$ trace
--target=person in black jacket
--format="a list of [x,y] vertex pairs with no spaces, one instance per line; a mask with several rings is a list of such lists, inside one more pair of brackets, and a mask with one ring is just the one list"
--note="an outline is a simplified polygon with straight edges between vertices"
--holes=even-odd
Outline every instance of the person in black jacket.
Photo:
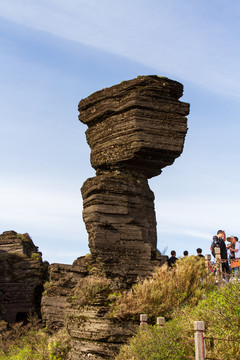
[[[215,258],[215,247],[216,247],[220,248],[221,258],[222,260],[226,260],[228,259],[227,254],[227,249],[225,243],[226,238],[225,231],[223,230],[218,230],[217,235],[213,236],[213,241],[211,247],[212,254]],[[226,261],[222,263],[222,271],[226,273],[230,273],[229,265],[227,261]]]
[[199,258],[204,258],[204,256],[202,254],[202,249],[200,248],[198,248],[196,249],[197,255]]
[[171,252],[171,256],[168,260],[168,266],[170,267],[174,265],[178,259],[176,256],[176,253],[173,249]]

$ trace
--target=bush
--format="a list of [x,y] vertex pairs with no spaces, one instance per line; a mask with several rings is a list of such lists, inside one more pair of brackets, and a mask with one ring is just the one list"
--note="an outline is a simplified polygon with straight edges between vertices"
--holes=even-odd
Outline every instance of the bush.
[[91,276],[87,276],[87,277],[80,280],[77,285],[74,291],[74,296],[70,299],[76,305],[79,307],[82,307],[86,305],[91,305],[96,301],[98,296],[101,295],[105,295],[110,292],[111,282],[107,278],[103,277]]
[[121,350],[119,355],[117,356],[116,360],[155,360],[168,359],[177,360],[186,359],[185,356],[189,355],[194,356],[193,342],[188,342],[188,337],[184,336],[183,330],[181,324],[173,320],[169,322],[163,327],[153,326],[149,326],[146,328],[140,328],[138,334],[132,338],[129,345],[125,345]]
[[36,331],[30,331],[25,334],[23,334],[19,337],[12,337],[11,335],[7,342],[5,338],[4,346],[1,346],[0,355],[0,360],[49,360],[48,352],[47,347],[48,349],[48,342],[47,335],[43,331],[40,330]]
[[111,316],[122,319],[137,319],[142,312],[148,314],[150,318],[160,316],[170,317],[172,312],[178,307],[190,303],[193,305],[197,303],[208,290],[212,288],[213,280],[211,276],[206,278],[206,272],[203,260],[193,257],[184,258],[177,261],[176,266],[169,268],[166,264],[156,270],[151,278],[135,285],[131,290],[124,293],[120,296],[112,310]]
[[[240,360],[240,283],[235,283],[229,284],[220,289],[216,288],[206,295],[206,299],[202,300],[194,307],[188,305],[182,309],[178,309],[172,314],[173,320],[167,321],[165,327],[159,329],[155,326],[148,326],[147,329],[140,329],[136,336],[131,339],[128,345],[123,346],[116,360],[138,360],[185,359],[185,356],[194,356],[194,345],[193,322],[201,320],[205,322],[205,331],[207,338],[224,339],[228,341],[212,340],[206,339],[207,358],[212,358],[228,360]],[[232,341],[238,339],[238,342]]]
[[69,337],[65,330],[62,330],[50,337],[40,326],[36,318],[32,316],[31,320],[32,322],[25,326],[21,323],[12,324],[11,330],[1,332],[0,343],[0,360],[65,360],[70,349],[69,344]]
[[[205,322],[207,337],[212,338],[225,339],[229,341],[206,340],[208,357],[224,358],[224,360],[233,359],[240,360],[240,285],[239,281],[234,283],[231,283],[219,289],[216,289],[209,294],[206,299],[201,301],[195,309],[184,309],[181,316],[182,322],[188,318],[188,322],[192,322],[197,320],[201,320]],[[238,342],[232,341],[231,340],[236,340],[237,338]]]
[[66,331],[66,329],[61,329],[60,331],[55,334],[49,339],[48,348],[49,354],[49,358],[52,360],[60,360],[67,359],[67,356],[70,349],[69,342],[69,337]]

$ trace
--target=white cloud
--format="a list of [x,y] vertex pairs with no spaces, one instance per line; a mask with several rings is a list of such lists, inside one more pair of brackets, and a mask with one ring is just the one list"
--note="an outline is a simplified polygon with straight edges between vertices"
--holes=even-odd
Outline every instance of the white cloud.
[[[191,3],[187,0],[179,2],[175,0],[152,1],[116,1],[104,0],[100,2],[96,0],[73,0],[69,2],[58,0],[51,0],[38,2],[27,0],[14,0],[0,3],[0,8],[2,16],[23,25],[46,31],[55,35],[96,47],[127,57],[151,67],[159,73],[165,73],[194,83],[207,89],[217,92],[234,96],[240,96],[239,86],[240,76],[238,69],[240,58],[238,47],[238,36],[236,31],[237,15],[240,6],[231,0],[225,5],[217,3],[209,4],[208,0],[200,3]],[[220,8],[223,10],[222,18],[217,15]]]
[[[222,94],[239,95],[240,74],[239,69],[240,58],[238,33],[239,25],[238,17],[239,5],[231,0],[227,2],[220,0],[193,2],[185,0],[180,2],[176,0],[115,0],[72,0],[68,2],[61,0],[9,0],[0,2],[1,16],[33,29],[38,29],[60,37],[100,48],[145,64],[153,68],[156,72],[173,78],[177,77]],[[66,91],[63,80],[64,72],[57,74],[52,67],[45,72],[40,72],[42,64],[32,62],[31,56],[27,60],[27,75],[23,76],[24,59],[10,56],[1,56],[7,64],[11,64],[11,72],[6,72],[2,88],[2,117],[6,120],[3,126],[10,130],[2,139],[2,155],[7,180],[0,179],[1,204],[0,215],[2,231],[12,228],[17,231],[28,231],[46,256],[58,256],[77,257],[73,248],[80,237],[83,243],[87,245],[87,234],[82,219],[82,200],[78,189],[89,174],[86,174],[87,168],[93,172],[88,161],[89,151],[81,153],[82,159],[72,162],[62,160],[73,135],[69,133],[69,140],[66,144],[66,130],[72,126],[67,121],[63,138],[60,134],[61,128],[50,122],[49,118],[60,120],[57,109],[60,102],[59,92],[57,102],[50,106],[46,99],[53,98],[54,88],[49,88],[49,82]],[[224,227],[228,234],[238,233],[239,229],[238,219],[239,185],[233,179],[238,179],[238,164],[237,133],[237,124],[238,114],[231,114],[232,103],[227,104],[229,112],[225,111],[226,121],[219,114],[222,110],[220,103],[216,108],[216,116],[207,115],[209,107],[199,91],[194,106],[191,124],[192,136],[197,130],[196,124],[203,129],[198,144],[189,143],[184,152],[187,157],[186,162],[178,161],[155,181],[156,211],[159,232],[166,244],[172,239],[172,245],[175,249],[174,242],[198,240],[208,241],[219,227]],[[77,173],[79,184],[70,182],[61,190],[59,183],[69,170],[71,165],[75,167],[71,177],[76,177],[76,168],[82,169]],[[36,182],[37,176],[44,176],[43,172],[47,178],[54,176],[53,184]],[[212,139],[216,135],[223,142],[221,149],[215,148]],[[65,111],[64,101],[61,101],[60,111],[67,120],[72,117]],[[221,176],[214,177],[210,175],[224,165]],[[43,144],[49,167],[42,160]],[[225,147],[227,133],[231,134],[231,144]],[[217,133],[222,122],[225,126],[223,135]],[[44,93],[39,90],[38,78],[41,78]],[[82,79],[79,83],[79,91],[86,87]],[[28,153],[33,156],[35,162],[28,163]],[[51,154],[58,154],[59,166],[56,168],[56,158]],[[82,137],[75,142],[79,145],[86,140]],[[74,151],[67,153],[67,157],[74,158]],[[39,151],[34,153],[34,143],[39,147]],[[229,119],[235,117],[236,121],[230,125]],[[21,172],[24,179],[19,179],[17,172]],[[61,254],[57,248],[61,239]],[[76,187],[77,194],[72,192],[71,187]],[[52,243],[42,247],[50,238]],[[28,152],[21,152],[25,144]],[[29,116],[26,127],[23,120]],[[25,135],[33,129],[31,137]],[[208,176],[200,173],[204,169]],[[7,177],[12,176],[12,183]],[[14,90],[18,96],[13,97]],[[44,244],[39,241],[42,236]],[[12,144],[17,144],[16,149]]]
[[10,180],[0,179],[0,196],[1,200],[0,215],[0,233],[9,230],[13,230],[20,233],[28,232],[32,238],[35,244],[43,254],[43,258],[51,263],[55,262],[72,263],[76,258],[89,252],[88,247],[88,236],[82,218],[82,200],[80,192],[71,192],[71,186],[69,186],[69,191],[61,191],[61,185],[54,189],[50,184],[46,188],[39,182],[26,179],[25,184],[20,177],[15,176],[15,178]]
[[163,230],[165,234],[174,234],[175,236],[178,235],[185,235],[190,236],[194,238],[198,238],[207,240],[211,239],[212,235],[212,233],[210,232],[203,231],[186,228],[179,229],[179,228],[172,230],[174,229],[168,228],[166,229],[161,229]]
[[223,200],[215,199],[215,203],[212,198],[208,199],[204,194],[201,198],[195,199],[197,198],[190,199],[186,196],[185,201],[177,201],[169,200],[168,202],[158,203],[156,206],[156,214],[159,232],[166,234],[176,234],[173,236],[184,235],[191,236],[194,238],[210,239],[218,229],[223,228],[227,234],[239,234],[238,207],[238,201],[234,202]]
[[6,230],[5,224],[12,224],[12,230],[19,226],[22,228],[26,226],[26,231],[33,226],[40,231],[49,231],[58,233],[67,232],[69,236],[75,236],[78,231],[86,232],[82,219],[82,201],[80,193],[62,192],[59,190],[55,190],[50,187],[45,189],[40,186],[26,183],[22,185],[16,178],[14,182],[9,181],[5,183],[2,181],[0,182],[1,194],[1,202],[0,217],[1,221],[0,228],[4,225],[2,232]]

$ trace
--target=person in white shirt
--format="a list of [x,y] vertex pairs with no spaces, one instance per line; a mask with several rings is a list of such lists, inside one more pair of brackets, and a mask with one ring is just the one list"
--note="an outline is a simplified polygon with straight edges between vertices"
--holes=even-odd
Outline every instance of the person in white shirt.
[[[233,237],[232,240],[232,244],[234,244],[234,248],[230,248],[230,252],[235,255],[235,259],[240,259],[240,242],[239,244],[238,239],[237,237]],[[235,275],[238,273],[240,267],[238,266],[233,268]]]

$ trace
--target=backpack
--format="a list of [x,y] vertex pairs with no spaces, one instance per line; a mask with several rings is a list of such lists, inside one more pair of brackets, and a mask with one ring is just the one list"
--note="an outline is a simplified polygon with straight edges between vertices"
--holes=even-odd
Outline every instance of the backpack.
[[221,248],[220,247],[220,239],[216,236],[214,236],[213,239],[213,241],[210,248],[211,252],[213,256],[214,258],[215,256],[215,249],[214,251],[215,247]]

